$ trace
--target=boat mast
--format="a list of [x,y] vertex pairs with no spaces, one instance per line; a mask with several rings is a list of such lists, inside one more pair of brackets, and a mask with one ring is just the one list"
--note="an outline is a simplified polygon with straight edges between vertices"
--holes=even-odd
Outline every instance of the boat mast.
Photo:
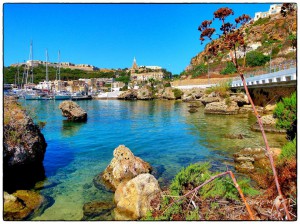
[[61,86],[60,78],[61,80],[60,73],[60,49],[58,52],[58,81],[59,79],[58,84],[58,89],[60,92],[60,84]]
[[47,88],[49,91],[48,80],[49,82],[48,73],[48,52],[46,48],[46,80]]
[[31,82],[32,84],[34,79],[33,70],[33,44],[31,39],[30,50],[30,60],[29,58],[30,62],[30,66],[31,64],[30,68],[31,66]]

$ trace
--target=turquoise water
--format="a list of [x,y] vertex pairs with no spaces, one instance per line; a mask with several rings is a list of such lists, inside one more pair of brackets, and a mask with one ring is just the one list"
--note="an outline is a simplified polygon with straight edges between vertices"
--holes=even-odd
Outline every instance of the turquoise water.
[[[39,190],[41,194],[53,198],[54,203],[40,215],[33,218],[33,220],[80,220],[83,215],[82,207],[86,203],[92,201],[112,201],[113,194],[96,188],[93,183],[93,178],[98,174],[103,171],[113,157],[113,150],[121,144],[125,145],[135,154],[155,167],[160,167],[159,181],[162,187],[167,186],[170,181],[181,168],[195,162],[204,161],[211,161],[216,169],[225,170],[227,165],[232,165],[232,154],[237,150],[244,147],[256,147],[263,144],[260,133],[250,131],[250,127],[255,121],[254,117],[246,116],[204,115],[203,108],[199,108],[199,112],[191,114],[187,103],[171,101],[138,101],[92,100],[76,102],[88,113],[88,119],[86,123],[74,123],[66,121],[58,107],[60,101],[22,101],[23,105],[36,113],[35,121],[47,121],[46,125],[42,131],[48,144],[44,161],[46,180],[37,184],[43,187]],[[272,147],[280,147],[285,143],[284,135],[267,134]],[[246,136],[244,140],[236,139],[228,139],[223,136],[227,134],[242,134]]]

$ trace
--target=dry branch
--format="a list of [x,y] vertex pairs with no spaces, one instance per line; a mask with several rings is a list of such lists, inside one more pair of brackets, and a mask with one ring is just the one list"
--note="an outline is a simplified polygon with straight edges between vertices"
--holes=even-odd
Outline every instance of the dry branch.
[[217,178],[227,175],[229,175],[233,181],[235,187],[238,191],[240,195],[240,196],[244,203],[249,214],[251,220],[255,220],[252,212],[250,207],[247,202],[241,189],[238,184],[232,171],[227,171],[222,173],[221,173],[214,176],[207,180],[197,187],[187,193],[171,203],[169,205],[165,210],[163,213],[163,214],[175,203],[177,203],[184,198],[193,193],[195,193],[201,188],[207,184],[211,182]]

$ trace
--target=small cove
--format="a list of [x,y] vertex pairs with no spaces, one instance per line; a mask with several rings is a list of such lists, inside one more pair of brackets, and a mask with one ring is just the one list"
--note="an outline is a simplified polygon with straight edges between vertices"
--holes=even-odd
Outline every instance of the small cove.
[[[243,147],[258,147],[264,144],[260,133],[251,131],[250,127],[255,121],[254,116],[242,115],[204,115],[202,106],[197,113],[189,113],[188,103],[158,100],[148,101],[91,100],[77,102],[88,114],[88,120],[84,123],[75,123],[66,121],[58,107],[60,101],[21,101],[25,107],[33,109],[36,115],[35,120],[48,122],[42,131],[48,144],[44,162],[46,179],[41,183],[41,187],[38,191],[43,195],[53,198],[54,203],[39,216],[35,216],[32,220],[80,220],[83,215],[82,207],[86,203],[92,201],[112,201],[113,194],[96,188],[93,183],[93,178],[98,174],[103,171],[113,157],[113,149],[122,144],[126,146],[135,154],[155,167],[159,167],[161,172],[158,180],[162,186],[166,186],[181,168],[195,162],[210,161],[215,169],[223,170],[232,165],[232,154]],[[267,134],[271,147],[281,147],[285,142],[285,135]],[[241,139],[234,139],[224,138],[225,134],[242,134],[247,138]]]

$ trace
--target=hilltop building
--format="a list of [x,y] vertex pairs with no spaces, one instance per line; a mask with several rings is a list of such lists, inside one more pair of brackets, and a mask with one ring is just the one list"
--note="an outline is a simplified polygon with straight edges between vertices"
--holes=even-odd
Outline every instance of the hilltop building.
[[[61,62],[60,65],[61,68],[65,68],[76,69],[87,71],[92,71],[99,70],[98,68],[92,65],[86,64],[76,64],[69,62]],[[15,67],[24,65],[29,66],[36,67],[40,65],[44,65],[45,66],[46,64],[46,62],[49,67],[56,67],[60,64],[53,62],[55,63],[49,62],[47,62],[39,60],[29,60],[23,63],[19,63],[11,64],[12,67]]]
[[131,74],[131,80],[138,81],[147,81],[152,78],[156,80],[161,80],[163,79],[163,75],[162,68],[159,66],[138,66],[136,60],[136,59],[134,56],[133,63],[133,64],[130,70]]
[[255,14],[254,21],[256,21],[261,18],[265,18],[271,15],[272,15],[280,13],[282,4],[272,4],[271,6],[270,4],[270,8],[269,11],[265,12],[256,12]]

